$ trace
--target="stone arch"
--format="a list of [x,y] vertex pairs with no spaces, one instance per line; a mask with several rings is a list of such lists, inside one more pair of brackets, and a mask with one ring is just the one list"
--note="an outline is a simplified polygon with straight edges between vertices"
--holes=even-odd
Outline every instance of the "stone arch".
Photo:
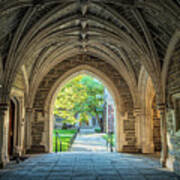
[[26,96],[27,96],[27,95],[29,91],[29,86],[28,75],[26,69],[27,68],[23,65],[21,68],[23,79],[24,85],[25,87],[24,92]]
[[[173,62],[174,56],[173,58],[174,54],[178,58],[178,50],[180,42],[180,30],[176,30],[176,31],[172,37],[167,49],[164,61],[162,72],[162,79],[161,77],[162,82],[163,94],[163,99],[162,99],[164,103],[166,101],[168,97],[166,96],[167,94],[166,89],[167,91],[168,81],[170,78],[168,76],[171,67],[169,67],[173,65],[170,64],[171,60],[173,64]],[[175,73],[173,74],[178,73],[179,69],[179,63],[178,65],[179,60],[177,59],[174,60],[175,61],[177,61],[177,65],[178,67],[176,67],[176,72],[173,72]],[[177,85],[179,84],[177,81]]]
[[166,107],[167,113],[166,120],[168,125],[167,129],[168,133],[173,135],[174,134],[179,130],[180,130],[179,112],[180,104],[180,77],[180,62],[179,58],[180,54],[180,31],[176,31],[169,45],[166,56],[165,61],[164,68],[162,73],[163,93],[164,102],[166,102]]
[[178,169],[179,160],[179,157],[177,153],[175,153],[179,148],[180,147],[178,143],[179,143],[180,131],[180,110],[179,112],[180,106],[180,58],[179,60],[180,54],[180,31],[178,30],[177,30],[171,40],[168,47],[166,55],[162,73],[163,96],[164,109],[163,113],[164,117],[164,124],[165,122],[164,128],[166,132],[167,143],[168,151],[173,153],[169,153],[167,159],[167,166],[171,169]]
[[[156,95],[157,97],[156,91],[154,88],[154,86],[151,78],[147,72],[144,68],[142,68],[140,74],[139,78],[139,82],[138,86],[140,97],[140,104],[139,121],[140,121],[138,129],[140,129],[141,132],[139,134],[139,143],[143,153],[153,153],[156,148],[154,148],[154,134],[155,134],[154,130],[155,126],[154,126],[156,115],[159,118],[158,112],[156,104]],[[158,124],[158,133],[157,133],[159,136],[160,128],[160,124]],[[160,118],[159,121],[156,123],[160,123]]]
[[21,112],[22,105],[18,95],[13,92],[10,96],[10,100],[7,109],[9,110],[5,113],[4,130],[4,141],[6,142],[3,147],[3,152],[4,150],[6,160],[8,160],[8,161],[18,153],[19,153],[20,156],[23,152],[22,151],[22,145],[23,147],[22,140],[23,136],[22,131],[22,110]]
[[[118,151],[136,151],[136,147],[135,143],[136,139],[135,134],[135,123],[133,113],[133,108],[134,104],[129,88],[126,83],[118,72],[108,63],[94,57],[89,57],[83,58],[79,57],[73,58],[66,61],[61,62],[58,66],[54,67],[44,78],[41,82],[38,89],[35,94],[36,94],[33,105],[34,113],[34,122],[32,122],[33,132],[32,136],[34,144],[34,150],[37,149],[37,144],[42,144],[42,146],[38,149],[43,151],[44,147],[46,151],[50,151],[50,147],[49,142],[50,137],[48,132],[49,124],[48,125],[49,119],[49,113],[50,115],[49,109],[51,108],[48,104],[52,98],[58,87],[58,85],[66,73],[70,74],[74,71],[82,70],[83,66],[89,72],[91,72],[104,81],[106,85],[113,88],[109,88],[113,95],[115,99],[119,99],[117,103],[117,109],[120,105],[121,107],[117,112],[117,119],[120,118],[121,125],[119,126],[123,129],[117,131],[124,131],[121,135],[121,139],[119,140],[120,144],[117,148]],[[41,137],[35,133],[39,132],[38,127],[43,130]],[[43,144],[47,145],[43,147]],[[48,138],[48,143],[46,142]]]
[[[114,71],[118,71],[118,72],[127,83],[131,91],[130,91],[133,98],[133,103],[136,103],[136,86],[135,77],[129,74],[128,73],[124,65],[123,68],[117,64],[114,64],[110,62],[115,60],[110,58],[110,57],[102,55],[100,52],[100,54],[94,51],[89,52],[88,51],[86,55],[81,55],[80,56],[79,51],[73,49],[68,51],[69,52],[61,53],[61,56],[55,57],[54,56],[55,60],[52,59],[54,58],[47,59],[52,61],[52,63],[48,64],[47,62],[42,65],[39,67],[36,68],[39,70],[35,70],[34,74],[30,82],[30,91],[32,91],[31,95],[29,99],[29,106],[32,107],[33,105],[36,90],[37,90],[40,83],[43,79],[46,74],[54,67],[61,62],[66,61],[69,59],[76,58],[83,58],[85,59],[92,56],[90,55],[93,54],[93,57],[97,59],[102,59],[111,66],[116,70]],[[102,58],[99,58],[100,57]],[[118,62],[118,59],[117,60]]]
[[[113,83],[105,74],[90,66],[86,65],[81,65],[77,67],[72,69],[64,74],[63,75],[63,76],[59,78],[52,88],[46,100],[45,107],[45,111],[48,112],[49,126],[50,127],[52,127],[52,122],[53,122],[52,118],[52,114],[53,108],[57,94],[59,91],[67,82],[68,81],[74,77],[80,74],[86,74],[96,78],[97,79],[99,79],[107,88],[111,94],[115,103],[116,121],[117,119],[116,130],[117,134],[116,139],[118,143],[117,144],[116,150],[119,152],[123,143],[120,141],[123,141],[123,133],[121,128],[117,128],[120,127],[122,127],[122,122],[120,121],[121,115],[125,110],[122,108],[124,107],[123,102],[119,93],[117,89]],[[52,138],[52,132],[50,132],[49,135],[49,142],[52,142],[50,141]],[[50,148],[50,152],[51,151],[51,147],[49,144]]]
[[[153,112],[152,108],[153,104],[152,105],[155,95],[155,91],[153,86],[152,81],[150,77],[148,77],[146,86],[145,99],[145,110],[144,108],[145,112],[144,110],[146,121],[145,119],[145,124],[146,128],[144,129],[146,132],[146,138],[144,139],[144,143],[143,143],[144,145],[143,152],[152,153],[154,152],[154,148],[153,135]],[[147,128],[148,127],[150,128]]]

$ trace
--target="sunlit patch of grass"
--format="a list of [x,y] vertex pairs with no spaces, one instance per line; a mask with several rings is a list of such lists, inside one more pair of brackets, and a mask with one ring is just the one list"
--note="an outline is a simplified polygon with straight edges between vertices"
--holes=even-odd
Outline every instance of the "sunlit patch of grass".
[[[60,137],[62,144],[62,151],[64,152],[68,151],[71,144],[70,145],[71,140],[77,131],[76,129],[64,130],[54,129],[53,132],[53,152],[57,151],[56,150],[56,132],[59,132],[57,133],[61,136]],[[60,150],[60,144],[59,139],[57,144],[58,148],[58,153]]]
[[[113,148],[115,145],[115,139],[114,134],[111,135],[107,134],[106,134],[102,136],[107,142],[108,140],[108,143],[112,143],[110,142],[112,141]],[[111,136],[112,136],[112,137],[111,138]]]

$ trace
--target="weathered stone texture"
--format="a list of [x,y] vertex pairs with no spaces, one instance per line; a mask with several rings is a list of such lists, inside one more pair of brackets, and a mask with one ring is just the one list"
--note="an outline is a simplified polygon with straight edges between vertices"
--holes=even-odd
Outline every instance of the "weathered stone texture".
[[160,127],[160,118],[158,114],[157,109],[153,109],[153,135],[154,149],[156,151],[160,151],[161,149],[161,142]]
[[123,122],[124,126],[123,129],[124,127],[125,138],[126,144],[123,148],[123,151],[126,152],[135,152],[139,150],[136,147],[136,142],[135,127],[135,118],[130,111],[128,114],[128,120],[124,120]]
[[133,104],[132,97],[131,95],[128,87],[124,80],[116,69],[115,69],[109,64],[101,60],[94,57],[91,57],[87,56],[86,58],[82,58],[81,56],[78,57],[69,59],[69,60],[64,61],[52,69],[45,77],[42,81],[38,89],[35,99],[34,104],[34,108],[43,109],[45,104],[45,102],[49,92],[53,86],[54,83],[66,72],[80,65],[88,65],[93,67],[97,67],[97,69],[106,74],[113,82],[119,91],[120,96],[121,95],[123,102],[125,110],[126,111],[128,112],[128,119],[124,122],[124,126],[125,140],[127,144],[126,150],[130,152],[135,150],[136,143],[135,126],[135,119],[133,115]]
[[167,92],[167,97],[171,98],[172,95],[178,92],[179,92],[180,86],[180,50],[176,50],[178,51],[175,51],[171,59],[168,74],[167,85],[168,83],[167,87],[168,85]]
[[[16,93],[21,95],[24,101],[21,105],[20,114],[24,114],[24,108],[32,108],[35,113],[22,123],[28,124],[26,130],[20,127],[21,132],[25,132],[31,129],[28,133],[32,133],[32,150],[35,152],[44,150],[45,139],[49,141],[47,132],[49,127],[48,118],[44,115],[46,98],[49,94],[51,88],[63,74],[80,65],[88,65],[107,75],[118,90],[120,96],[123,102],[123,107],[125,112],[117,112],[120,114],[128,113],[119,124],[124,134],[117,141],[127,144],[122,148],[126,151],[135,151],[136,137],[144,136],[137,139],[137,144],[143,149],[139,140],[145,139],[144,144],[144,153],[153,152],[154,146],[156,151],[160,150],[160,128],[159,117],[156,109],[153,109],[153,115],[151,117],[152,107],[145,107],[147,103],[151,101],[150,95],[146,100],[139,92],[139,83],[142,88],[141,93],[148,92],[148,85],[144,82],[148,79],[141,77],[141,70],[146,69],[144,75],[151,79],[158,100],[159,105],[165,106],[161,108],[162,142],[163,151],[162,156],[164,163],[166,160],[166,124],[163,122],[167,122],[167,128],[169,155],[172,159],[174,171],[180,169],[179,140],[179,119],[180,117],[178,109],[180,105],[174,105],[174,98],[179,98],[180,88],[180,64],[179,19],[179,10],[180,6],[179,1],[165,0],[158,1],[154,0],[74,0],[70,1],[64,0],[60,1],[54,0],[50,1],[46,0],[0,0],[0,100],[2,104],[8,104],[11,98],[16,95],[12,93],[16,88]],[[0,131],[3,136],[1,142],[4,147],[0,149],[3,153],[0,156],[0,164],[7,158],[8,136],[3,134],[3,127]],[[139,117],[133,116],[133,109],[142,105],[142,109],[148,110],[147,114],[143,111]],[[8,118],[3,117],[5,123],[8,128]],[[25,72],[20,72],[23,65]],[[167,77],[163,77],[168,70]],[[142,78],[141,84],[137,81]],[[121,134],[121,129],[117,129]],[[83,56],[87,58],[80,58]]]

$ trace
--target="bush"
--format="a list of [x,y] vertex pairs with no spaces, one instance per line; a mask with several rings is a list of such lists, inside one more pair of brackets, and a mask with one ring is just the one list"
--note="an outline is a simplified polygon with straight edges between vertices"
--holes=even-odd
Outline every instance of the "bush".
[[97,133],[101,133],[101,129],[99,128],[95,128],[95,132]]
[[68,127],[66,123],[63,123],[62,128],[63,129],[68,129]]

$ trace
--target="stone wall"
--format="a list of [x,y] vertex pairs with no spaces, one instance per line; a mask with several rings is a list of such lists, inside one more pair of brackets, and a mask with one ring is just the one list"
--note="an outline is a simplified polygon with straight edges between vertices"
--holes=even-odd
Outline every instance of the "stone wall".
[[34,119],[31,123],[31,133],[32,135],[31,139],[32,137],[31,144],[32,142],[31,147],[32,148],[27,151],[30,153],[36,153],[45,152],[46,150],[45,151],[45,146],[43,142],[43,135],[45,131],[45,117],[43,115],[43,111],[39,110],[35,110],[34,115]]
[[177,93],[179,92],[180,94],[180,48],[179,50],[177,49],[174,53],[173,58],[172,56],[171,61],[170,63],[168,72],[167,87],[167,101],[169,101],[170,100],[172,95]]
[[153,137],[154,147],[154,151],[161,151],[161,142],[160,127],[160,119],[159,115],[160,116],[158,111],[155,107],[153,110]]
[[[125,121],[124,122],[124,132],[125,136],[126,146],[124,149],[124,151],[132,152],[136,151],[135,147],[136,147],[135,123],[135,119],[133,116],[133,103],[131,94],[127,85],[124,80],[121,76],[120,73],[109,64],[108,63],[94,57],[89,57],[83,58],[79,55],[78,57],[66,60],[59,64],[55,67],[45,76],[40,85],[36,94],[34,104],[34,109],[39,109],[43,111],[45,107],[44,107],[48,94],[53,86],[54,83],[66,72],[80,65],[88,65],[98,69],[100,71],[104,73],[110,78],[117,88],[121,97],[123,101],[124,107],[122,107],[124,110],[128,115]],[[47,141],[44,145],[42,142],[42,137],[41,137],[43,133],[39,133],[39,131],[37,135],[37,130],[33,130],[32,133],[32,137],[33,141],[32,142],[34,147],[41,142],[41,146],[42,145],[46,146],[48,142]],[[34,121],[38,121],[42,118],[36,119],[36,117]]]
[[123,121],[123,128],[125,135],[125,137],[126,145],[124,145],[123,150],[125,152],[136,152],[139,150],[136,147],[136,137],[135,133],[136,135],[135,128],[135,118],[132,112],[128,112],[127,114],[127,118]]
[[168,150],[168,159],[167,164],[169,168],[173,169],[179,173],[180,171],[180,155],[179,151],[180,147],[180,118],[179,114],[180,104],[180,52],[178,48],[176,48],[170,62],[167,84],[167,92],[166,96],[168,104],[168,107],[166,113],[167,126]]

